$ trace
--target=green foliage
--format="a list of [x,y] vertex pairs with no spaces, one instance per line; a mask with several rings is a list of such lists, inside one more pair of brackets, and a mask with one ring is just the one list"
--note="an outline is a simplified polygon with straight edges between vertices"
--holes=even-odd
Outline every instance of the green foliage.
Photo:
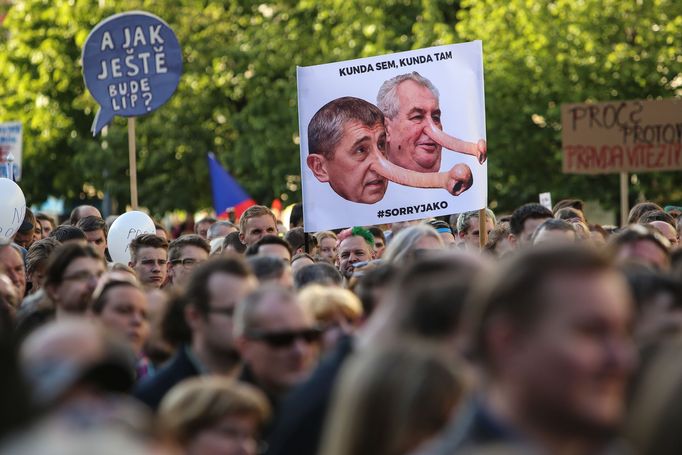
[[[604,0],[537,2],[525,0],[471,1],[445,0],[280,0],[268,3],[245,0],[50,0],[17,0],[9,11],[0,40],[0,119],[24,121],[24,189],[31,202],[40,202],[50,194],[75,199],[108,191],[121,206],[129,202],[126,119],[115,119],[105,136],[93,138],[89,132],[97,106],[85,89],[79,60],[83,43],[92,27],[108,15],[134,9],[147,10],[165,19],[175,31],[183,48],[184,72],[177,93],[158,111],[139,119],[137,128],[139,200],[157,215],[175,208],[193,210],[211,205],[205,152],[212,151],[254,198],[264,203],[282,195],[290,201],[300,200],[295,66],[311,65],[482,38],[484,45],[491,198],[504,211],[536,197],[538,192],[552,190],[555,199],[570,195],[585,198],[602,197],[604,202],[616,205],[617,176],[567,176],[560,173],[560,104],[564,102],[672,96],[679,81],[682,4],[673,0],[642,0],[635,2]],[[650,198],[678,199],[676,173],[639,175],[640,184]]]

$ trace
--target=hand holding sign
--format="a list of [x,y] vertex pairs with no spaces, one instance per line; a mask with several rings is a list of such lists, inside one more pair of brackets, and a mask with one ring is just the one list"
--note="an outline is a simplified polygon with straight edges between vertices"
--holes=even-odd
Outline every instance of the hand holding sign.
[[91,32],[84,45],[82,58],[85,83],[88,89],[100,106],[92,127],[93,136],[97,133],[116,116],[133,117],[146,114],[160,107],[171,97],[177,87],[182,70],[182,55],[179,43],[171,28],[161,19],[151,14],[140,11],[133,11],[112,16],[99,23]]
[[16,183],[9,179],[5,178],[0,178],[0,238],[10,238],[14,236],[21,225],[25,216],[26,208],[25,198],[21,189]]
[[129,244],[133,239],[142,234],[155,234],[156,230],[153,220],[145,213],[138,211],[132,211],[119,216],[114,222],[109,230],[107,238],[109,252],[114,262],[125,264],[127,265],[130,261]]
[[487,149],[486,140],[480,139],[476,144],[464,141],[449,135],[435,125],[431,118],[427,118],[428,126],[424,128],[424,133],[441,146],[450,150],[470,155],[475,156],[481,165],[487,160]]

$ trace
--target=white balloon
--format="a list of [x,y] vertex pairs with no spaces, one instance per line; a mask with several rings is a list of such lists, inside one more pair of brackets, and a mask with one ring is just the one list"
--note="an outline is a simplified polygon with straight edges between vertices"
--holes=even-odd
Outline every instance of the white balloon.
[[0,238],[11,238],[15,234],[22,223],[25,216],[26,208],[25,198],[22,190],[16,183],[9,179],[5,178],[0,178]]
[[109,230],[107,238],[109,252],[114,262],[122,263],[127,265],[130,261],[130,257],[129,246],[130,242],[138,236],[144,234],[155,234],[156,230],[153,220],[145,213],[138,211],[131,211],[120,216],[114,221]]

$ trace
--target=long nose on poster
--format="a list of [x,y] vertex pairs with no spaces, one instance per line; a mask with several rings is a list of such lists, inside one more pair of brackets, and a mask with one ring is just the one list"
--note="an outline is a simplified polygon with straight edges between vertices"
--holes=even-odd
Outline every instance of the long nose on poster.
[[92,126],[94,136],[117,115],[124,117],[134,117],[147,114],[163,105],[172,95],[176,89],[182,72],[182,55],[180,45],[172,29],[159,17],[143,11],[132,11],[111,16],[99,23],[90,33],[83,48],[82,58],[84,79],[87,88],[100,106]]
[[5,178],[0,178],[0,238],[10,238],[15,234],[22,223],[25,215],[26,207],[25,198],[22,190],[16,183],[9,179]]
[[109,230],[107,238],[109,252],[114,262],[126,264],[130,261],[130,253],[129,248],[130,242],[138,236],[144,234],[155,234],[156,230],[153,220],[145,213],[138,211],[130,211],[118,217],[114,222]]

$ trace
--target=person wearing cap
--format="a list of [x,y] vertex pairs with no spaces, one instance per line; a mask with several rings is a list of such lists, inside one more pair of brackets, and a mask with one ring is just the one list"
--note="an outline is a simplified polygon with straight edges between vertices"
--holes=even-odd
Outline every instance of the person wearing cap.
[[435,229],[439,234],[446,248],[452,248],[455,244],[455,238],[453,234],[452,230],[448,223],[438,220],[433,220],[427,223]]

